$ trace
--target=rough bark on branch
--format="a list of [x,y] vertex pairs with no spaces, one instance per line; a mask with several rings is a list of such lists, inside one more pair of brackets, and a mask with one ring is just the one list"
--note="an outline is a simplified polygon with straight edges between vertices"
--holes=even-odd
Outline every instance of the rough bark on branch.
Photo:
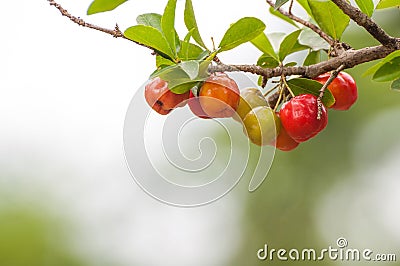
[[399,49],[399,44],[396,38],[391,37],[369,17],[365,14],[359,9],[353,6],[345,0],[332,0],[333,4],[334,3],[347,15],[360,26],[365,28],[372,36],[382,44],[388,46],[396,47],[396,49]]
[[343,52],[341,55],[319,63],[314,65],[306,66],[281,67],[271,68],[264,68],[254,65],[228,65],[222,64],[208,67],[210,72],[233,72],[238,71],[247,72],[263,76],[267,78],[278,77],[282,75],[286,76],[295,75],[299,75],[311,78],[336,69],[343,64],[345,69],[351,68],[360,64],[383,58],[392,52],[398,50],[397,47],[400,46],[400,39],[395,39],[396,43],[393,47],[383,46],[383,45],[355,50],[351,49]]

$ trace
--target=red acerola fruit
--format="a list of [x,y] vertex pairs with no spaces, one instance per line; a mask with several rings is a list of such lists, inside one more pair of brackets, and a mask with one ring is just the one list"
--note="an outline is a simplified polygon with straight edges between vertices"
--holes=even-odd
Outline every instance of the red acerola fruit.
[[297,142],[303,142],[308,140],[316,135],[326,127],[328,121],[328,117],[326,109],[324,105],[322,105],[321,110],[321,116],[318,120],[318,112],[317,97],[313,95],[309,94],[303,94],[293,98],[289,101],[283,104],[280,110],[280,117],[282,125],[285,129],[289,136]]
[[[332,82],[327,88],[331,92],[334,97],[336,101],[334,105],[329,108],[337,110],[348,110],[356,101],[358,97],[358,93],[356,84],[352,76],[345,72],[340,72],[339,74]],[[315,80],[323,84],[329,79],[330,75],[329,73],[325,73],[315,78]]]
[[148,83],[145,87],[145,99],[152,109],[159,113],[163,115],[167,114],[177,107],[181,107],[185,105],[189,96],[189,91],[185,93],[181,94],[176,94],[171,91],[168,87],[168,83],[158,77],[156,77]]
[[199,97],[195,97],[191,90],[190,92],[190,95],[188,103],[189,107],[193,114],[194,114],[199,117],[204,119],[208,119],[210,118],[204,111],[201,106],[199,101]]
[[[279,136],[278,134],[277,138],[270,144],[276,147],[278,149],[284,151],[290,151],[296,148],[299,144],[300,143],[296,142],[293,138],[292,139],[286,131],[286,130],[282,125],[280,128]],[[280,113],[277,113],[277,115],[280,121],[279,114]]]
[[227,76],[228,75],[221,73],[216,74],[212,74],[204,83],[200,89],[199,96],[200,105],[205,113],[210,117],[215,118],[232,117],[235,113],[240,101],[240,92],[238,87],[235,81]]

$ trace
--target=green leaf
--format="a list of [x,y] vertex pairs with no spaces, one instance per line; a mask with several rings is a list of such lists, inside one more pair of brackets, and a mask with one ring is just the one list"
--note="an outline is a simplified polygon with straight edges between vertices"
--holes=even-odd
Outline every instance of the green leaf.
[[[184,93],[188,91],[195,86],[199,85],[199,83],[204,81],[204,77],[202,75],[202,65],[204,61],[200,63],[197,61],[187,61],[173,66],[168,66],[160,69],[154,72],[150,77],[151,78],[159,77],[167,82],[170,90],[175,93],[180,94]],[[208,63],[204,66],[208,67]]]
[[304,50],[311,48],[309,46],[303,45],[301,44],[297,41],[294,46],[291,52],[292,53],[293,53]]
[[189,77],[192,81],[193,80],[198,76],[199,72],[199,62],[195,61],[185,61],[181,63],[180,62],[180,66],[185,72]]
[[284,67],[292,67],[297,65],[297,62],[289,62],[285,64]]
[[286,16],[285,16],[275,9],[271,7],[270,6],[269,11],[270,13],[275,16],[281,19],[298,28],[298,27],[294,21]]
[[279,61],[275,58],[271,56],[268,54],[264,54],[258,59],[257,64],[259,66],[260,66],[264,68],[274,68],[279,66]]
[[152,48],[161,53],[170,59],[174,61],[175,56],[163,34],[156,29],[150,26],[141,25],[137,25],[129,28],[124,32],[125,37],[129,39],[144,45]]
[[362,12],[366,14],[370,17],[372,16],[374,9],[374,5],[373,0],[355,0],[355,1]]
[[373,80],[379,82],[383,82],[392,81],[397,79],[400,78],[400,57],[397,57],[384,64],[377,70],[373,76]]
[[275,4],[274,8],[275,6],[275,9],[278,9],[290,0],[276,0]]
[[192,1],[190,0],[186,0],[184,15],[184,21],[187,28],[190,32],[193,28],[193,32],[192,36],[195,41],[202,47],[206,49],[207,49],[200,35],[195,17]]
[[400,79],[396,79],[398,80],[393,81],[391,85],[391,89],[394,90],[400,91]]
[[331,1],[308,0],[308,3],[314,18],[322,30],[336,40],[338,40],[341,38],[342,34],[347,27],[351,19],[345,14],[344,14],[342,10]]
[[308,0],[297,0],[297,1],[304,9],[308,14],[311,18],[313,16],[309,5],[308,2]]
[[205,50],[199,54],[196,59],[200,61],[202,61],[209,57],[211,55],[210,51],[206,50]]
[[173,93],[180,94],[186,93],[188,91],[195,87],[198,87],[199,85],[202,81],[193,81],[183,80],[179,82],[179,84],[171,86],[170,89]]
[[267,36],[269,40],[272,45],[272,46],[275,51],[279,51],[279,48],[281,43],[286,36],[286,34],[282,32],[273,32],[268,34],[267,35]]
[[197,86],[206,79],[209,75],[207,72],[209,66],[212,60],[207,58],[206,60],[198,61],[186,61],[176,65],[163,67],[155,71],[150,77],[152,79],[158,77],[168,82],[168,86],[172,92],[180,94],[188,91],[195,86]]
[[157,55],[156,58],[156,65],[157,69],[162,68],[167,66],[171,66],[175,65],[175,62],[174,62],[159,55]]
[[320,51],[310,51],[305,60],[303,64],[305,66],[307,66],[319,63],[320,61]]
[[181,43],[181,49],[179,54],[178,52],[178,57],[179,57],[184,60],[188,60],[189,46],[190,39],[192,36],[194,29],[193,29],[189,31],[182,42]]
[[[162,17],[160,14],[154,13],[148,13],[140,15],[139,15],[136,20],[137,20],[137,23],[143,25],[150,26],[157,29],[158,30],[162,33],[161,22]],[[180,42],[179,37],[176,31],[175,30],[176,48],[179,52],[180,48]]]
[[156,71],[152,74],[150,78],[152,78],[159,77],[167,82],[168,82],[168,86],[172,92],[180,94],[180,93],[184,93],[188,90],[190,90],[184,85],[192,82],[186,72],[181,69],[178,65],[173,65],[175,66],[168,66]]
[[[170,76],[173,78],[188,78],[187,74],[183,71],[178,71],[177,73],[176,69],[178,69],[177,64],[176,64],[172,66],[161,67],[163,68],[158,69],[155,71],[150,75],[150,79],[152,79],[156,77],[159,77],[165,80],[168,80],[166,79],[169,75]],[[179,77],[178,75],[179,73]]]
[[397,57],[400,57],[400,50],[393,52],[387,56],[378,63],[375,65],[371,67],[365,72],[364,71],[363,76],[373,75],[378,69],[386,63],[391,61],[393,59]]
[[383,9],[387,8],[396,7],[400,6],[400,0],[381,0],[377,6],[376,8],[379,9]]
[[179,51],[178,56],[180,58],[188,60],[193,60],[197,59],[200,60],[205,58],[201,56],[204,53],[209,54],[209,52],[203,50],[203,49],[196,45],[191,43],[186,43],[182,42],[181,45],[182,45],[182,49]]
[[[320,92],[318,91],[324,86],[320,83],[316,81],[310,79],[300,78],[295,78],[293,79],[292,79],[287,82],[290,88],[295,95],[308,94],[312,94],[318,97]],[[335,100],[333,96],[329,90],[325,90],[324,95],[322,99],[323,104],[327,107],[331,107],[335,102]]]
[[175,58],[177,54],[177,49],[180,44],[176,37],[176,33],[174,25],[175,25],[175,16],[176,4],[177,0],[169,0],[166,7],[165,8],[163,15],[161,19],[161,25],[162,31],[174,55]]
[[301,30],[298,30],[291,33],[285,37],[280,46],[279,53],[279,60],[282,61],[284,60],[286,56],[293,52],[296,47],[296,44],[298,44],[298,38],[301,32]]
[[102,12],[110,11],[114,9],[120,5],[126,2],[128,0],[94,0],[90,5],[87,11],[87,15],[90,15]]
[[259,35],[265,30],[265,24],[260,20],[256,18],[252,17],[245,17],[235,22],[237,23],[232,24],[223,37],[219,46],[220,48],[219,52],[226,51],[234,48],[244,43],[252,40]]
[[139,15],[136,19],[137,23],[143,25],[150,26],[154,28],[155,28],[161,32],[162,32],[161,25],[161,20],[162,16],[160,14],[154,13],[147,13],[145,14]]
[[304,28],[301,33],[299,37],[299,43],[305,45],[309,47],[313,50],[315,51],[320,50],[328,50],[331,46],[323,39],[317,34],[315,32],[308,28]]
[[267,54],[274,58],[278,60],[278,56],[276,54],[272,45],[267,36],[263,33],[262,33],[252,40],[251,41],[252,44],[265,54]]
[[203,80],[203,81],[209,77],[208,69],[211,64],[212,61],[214,57],[210,58],[211,57],[208,57],[204,60],[200,61],[199,68],[199,72],[198,79]]

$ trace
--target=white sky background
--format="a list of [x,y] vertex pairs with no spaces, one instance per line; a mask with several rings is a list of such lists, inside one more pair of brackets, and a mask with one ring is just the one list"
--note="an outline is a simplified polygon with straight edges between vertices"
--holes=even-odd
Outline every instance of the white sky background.
[[[133,261],[141,265],[219,265],[235,251],[235,247],[240,241],[240,229],[241,206],[237,198],[229,195],[211,205],[195,209],[182,209],[170,207],[157,202],[141,191],[131,178],[125,165],[122,145],[122,132],[125,113],[131,98],[153,70],[154,60],[149,51],[124,40],[115,39],[105,34],[77,26],[63,17],[45,0],[4,1],[0,10],[1,31],[0,52],[0,168],[7,173],[0,173],[1,190],[8,190],[22,200],[34,200],[51,201],[56,213],[70,215],[77,227],[70,237],[78,250],[100,260],[104,257],[124,265],[132,265]],[[215,37],[217,44],[229,25],[245,15],[263,18],[267,25],[267,31],[283,31],[291,28],[284,23],[267,15],[269,10],[264,1],[255,0],[241,1],[229,1],[193,0],[200,30],[206,43],[210,45],[210,36]],[[74,15],[79,16],[92,23],[112,28],[117,21],[122,30],[134,24],[136,16],[142,13],[155,12],[161,13],[166,1],[132,0],[112,12],[87,17],[84,13],[92,0],[71,1],[64,0],[59,2]],[[220,55],[221,59],[228,63],[250,63],[255,61],[259,54],[251,45],[244,45],[233,52]],[[186,33],[182,24],[183,2],[180,0],[177,14],[177,27],[181,37]]]

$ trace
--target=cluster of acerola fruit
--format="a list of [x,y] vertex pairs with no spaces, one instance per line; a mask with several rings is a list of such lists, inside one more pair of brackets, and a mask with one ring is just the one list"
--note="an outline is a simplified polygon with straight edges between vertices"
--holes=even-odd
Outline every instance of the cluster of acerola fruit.
[[[154,110],[163,115],[167,114],[175,108],[184,106],[187,102],[193,114],[203,119],[232,117],[243,124],[245,134],[255,145],[272,145],[283,151],[290,151],[297,147],[299,143],[304,142],[315,136],[327,126],[328,118],[326,107],[318,104],[318,98],[311,94],[304,94],[288,98],[286,102],[281,105],[278,112],[276,107],[272,109],[259,89],[255,88],[247,88],[240,91],[235,81],[223,73],[214,73],[205,80],[199,89],[181,94],[175,94],[168,87],[168,83],[159,78],[152,79],[145,87],[145,98],[147,102]],[[340,72],[327,88],[335,98],[335,104],[329,108],[340,110],[348,110],[355,102],[358,96],[355,81],[350,75],[344,72]],[[330,73],[325,73],[314,79],[323,84],[329,79]]]

